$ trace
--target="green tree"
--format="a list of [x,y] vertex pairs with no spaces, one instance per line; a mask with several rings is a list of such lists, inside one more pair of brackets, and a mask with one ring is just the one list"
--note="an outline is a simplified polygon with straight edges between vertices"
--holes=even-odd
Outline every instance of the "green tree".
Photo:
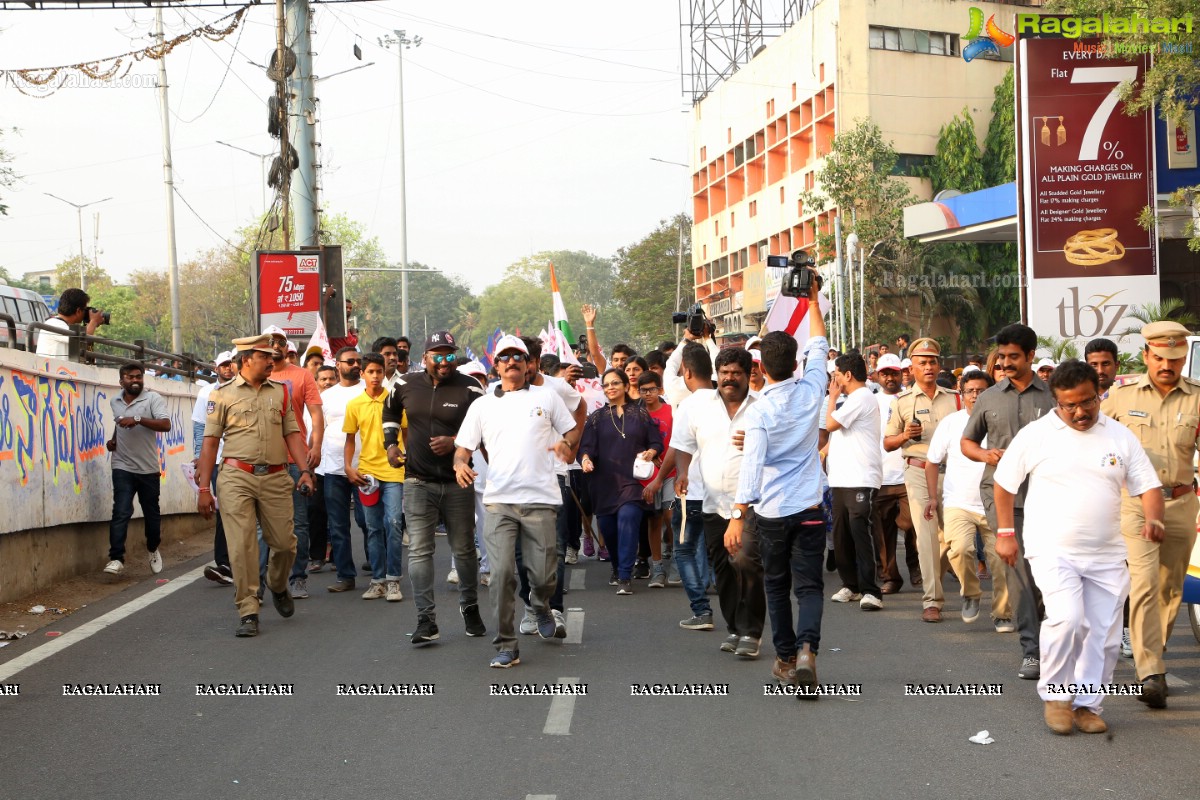
[[1128,309],[1125,317],[1137,320],[1140,324],[1128,327],[1118,335],[1120,339],[1132,335],[1139,335],[1143,326],[1156,322],[1165,321],[1176,322],[1189,329],[1193,329],[1200,324],[1200,317],[1187,310],[1187,305],[1181,298],[1166,298],[1160,302],[1133,306]]
[[105,292],[112,287],[113,283],[111,276],[88,257],[79,255],[74,255],[55,265],[54,290],[57,295],[68,288],[79,287],[81,274],[86,278],[87,290],[88,294],[92,296]]
[[[152,345],[156,344],[159,338],[143,312],[144,300],[132,286],[114,286],[98,293],[92,293],[92,304],[110,314],[111,323],[96,330],[96,335],[104,338],[131,343],[138,340],[143,340]],[[170,342],[168,329],[166,343]]]
[[1053,336],[1038,336],[1037,341],[1038,349],[1044,349],[1048,351],[1047,357],[1056,363],[1060,363],[1067,359],[1080,359],[1080,352],[1077,343],[1072,339],[1064,339]]
[[[657,228],[632,245],[620,248],[614,257],[617,274],[614,296],[621,304],[630,322],[632,336],[642,350],[649,349],[665,338],[674,338],[674,327],[670,320],[676,304],[676,282],[680,256],[685,266],[681,274],[680,292],[686,307],[694,295],[694,273],[691,267],[691,218],[681,214],[673,218],[661,221]],[[681,252],[680,232],[681,227],[683,232]]]
[[954,117],[940,129],[935,156],[926,170],[926,175],[931,181],[933,194],[949,189],[966,193],[986,188],[986,184],[981,156],[976,139],[975,126],[968,108],[964,107],[961,116]]
[[996,186],[1016,180],[1016,131],[1014,93],[1014,70],[1010,67],[1003,80],[994,88],[994,100],[991,108],[992,116],[984,142],[984,156],[982,164],[986,186]]

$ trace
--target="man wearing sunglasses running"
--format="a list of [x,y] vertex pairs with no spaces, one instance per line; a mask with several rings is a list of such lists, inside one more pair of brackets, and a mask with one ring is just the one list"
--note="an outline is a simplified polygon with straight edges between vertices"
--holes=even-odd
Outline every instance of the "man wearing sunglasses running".
[[[478,563],[474,541],[475,507],[473,487],[459,487],[453,466],[454,440],[470,406],[484,392],[476,380],[458,372],[458,346],[452,333],[438,330],[427,338],[423,359],[424,371],[401,376],[392,390],[383,410],[384,437],[389,461],[394,467],[406,462],[405,497],[405,518],[410,539],[408,568],[418,613],[418,625],[410,640],[413,645],[429,644],[439,638],[433,595],[435,530],[440,517],[444,522],[459,574],[460,610],[468,636],[483,636],[486,630],[477,606]],[[406,415],[408,428],[405,449],[400,442],[401,422]]]

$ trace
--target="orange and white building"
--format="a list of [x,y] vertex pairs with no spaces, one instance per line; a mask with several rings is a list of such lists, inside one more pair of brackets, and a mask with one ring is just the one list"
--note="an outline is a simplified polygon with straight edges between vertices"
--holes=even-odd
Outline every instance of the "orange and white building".
[[[934,156],[940,128],[966,107],[973,117],[981,147],[991,116],[994,88],[1012,65],[1011,47],[997,58],[961,58],[972,5],[1010,31],[1015,12],[1041,2],[964,2],[960,0],[824,0],[694,106],[691,152],[693,207],[692,256],[697,298],[725,333],[757,329],[782,277],[765,268],[766,256],[814,247],[818,231],[833,225],[836,207],[817,215],[804,207],[799,194],[816,185],[816,174],[836,135],[868,117],[875,121],[900,155],[897,173],[907,175]],[[919,199],[929,199],[929,181],[911,177],[912,189]],[[816,254],[820,264],[832,260],[833,254]]]

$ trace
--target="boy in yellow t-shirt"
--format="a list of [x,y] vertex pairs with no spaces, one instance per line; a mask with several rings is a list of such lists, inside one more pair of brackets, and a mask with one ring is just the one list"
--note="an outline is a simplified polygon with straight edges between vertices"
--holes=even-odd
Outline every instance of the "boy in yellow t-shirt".
[[[347,404],[343,427],[346,438],[346,478],[360,489],[359,495],[367,525],[367,546],[372,575],[370,587],[363,595],[364,599],[385,598],[394,603],[403,599],[400,584],[403,571],[402,536],[401,527],[405,471],[403,465],[394,468],[389,464],[383,439],[382,414],[388,392],[384,387],[385,370],[383,358],[377,354],[366,354],[363,358],[363,378],[366,385],[365,391]],[[357,467],[352,466],[356,434],[361,446]],[[402,420],[402,430],[407,428],[406,420]]]

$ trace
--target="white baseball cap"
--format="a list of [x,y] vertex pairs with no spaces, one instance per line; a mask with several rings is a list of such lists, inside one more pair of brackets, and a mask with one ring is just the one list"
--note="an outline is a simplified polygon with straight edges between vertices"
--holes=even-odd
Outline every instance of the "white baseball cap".
[[478,360],[472,360],[462,364],[457,367],[457,371],[465,375],[478,376],[487,376],[487,371]]
[[911,359],[905,357],[900,363],[900,369],[907,369],[911,368],[912,364]]
[[271,325],[262,331],[261,335],[265,335],[274,337],[277,336],[287,339],[287,333],[280,327],[276,325]]
[[745,349],[749,350],[756,345],[761,345],[762,338],[756,335],[755,335],[747,339],[744,345]]
[[1045,368],[1055,369],[1057,366],[1050,358],[1044,358],[1038,361],[1034,369],[1035,372]]
[[516,350],[528,356],[529,352],[527,347],[523,341],[518,337],[510,334],[506,334],[500,338],[497,342],[494,349],[495,354],[499,355],[507,350]]
[[214,361],[214,365],[219,366],[233,361],[234,355],[233,351],[221,351],[216,357]]
[[888,353],[878,357],[876,364],[876,370],[893,370],[900,371],[903,367],[901,360],[896,354]]

